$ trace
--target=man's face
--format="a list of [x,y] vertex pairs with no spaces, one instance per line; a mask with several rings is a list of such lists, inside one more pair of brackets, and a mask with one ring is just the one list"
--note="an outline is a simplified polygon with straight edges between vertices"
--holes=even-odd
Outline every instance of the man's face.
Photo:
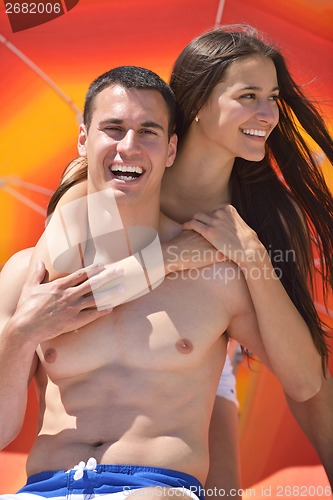
[[82,124],[80,128],[78,148],[80,156],[86,157],[88,161],[88,188],[90,193],[112,188],[118,203],[137,203],[143,200],[159,199],[161,180],[166,167],[172,166],[176,152],[176,138],[175,134],[168,140],[168,130],[169,118],[166,103],[158,91],[142,89],[126,89],[119,85],[114,85],[105,89],[97,95],[93,103],[92,121],[89,130]]

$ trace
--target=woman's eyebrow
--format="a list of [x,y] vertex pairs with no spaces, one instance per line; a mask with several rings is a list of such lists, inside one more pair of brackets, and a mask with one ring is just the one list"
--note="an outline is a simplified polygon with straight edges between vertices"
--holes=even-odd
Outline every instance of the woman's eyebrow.
[[[262,88],[257,86],[253,86],[249,85],[241,88],[240,91],[249,90],[260,91],[264,90]],[[274,86],[271,91],[279,91],[279,87],[278,86]]]

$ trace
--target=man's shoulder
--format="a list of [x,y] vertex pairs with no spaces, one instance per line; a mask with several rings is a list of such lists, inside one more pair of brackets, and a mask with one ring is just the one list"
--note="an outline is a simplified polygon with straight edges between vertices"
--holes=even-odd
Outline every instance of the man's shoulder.
[[33,251],[33,246],[19,251],[12,255],[4,265],[1,272],[4,274],[10,271],[10,272],[14,270],[19,271],[27,271],[29,266],[30,261]]
[[176,236],[181,232],[181,224],[173,220],[164,214],[165,213],[160,212],[159,223],[159,236],[161,241],[169,241]]
[[203,273],[206,277],[206,279],[209,277],[215,285],[219,286],[224,291],[226,287],[229,288],[231,287],[236,288],[243,288],[245,283],[244,275],[238,265],[237,265],[232,261],[224,257],[222,261],[215,262],[203,269]]
[[226,306],[229,311],[234,315],[242,314],[253,310],[253,306],[250,295],[244,275],[240,267],[230,260],[227,259],[223,261],[213,264],[207,268],[202,270],[202,276],[208,284],[211,289]]
[[0,274],[0,294],[1,298],[0,311],[0,330],[12,315],[17,307],[17,303],[27,276],[30,261],[33,250],[31,247],[27,249],[23,250],[16,253],[7,261]]

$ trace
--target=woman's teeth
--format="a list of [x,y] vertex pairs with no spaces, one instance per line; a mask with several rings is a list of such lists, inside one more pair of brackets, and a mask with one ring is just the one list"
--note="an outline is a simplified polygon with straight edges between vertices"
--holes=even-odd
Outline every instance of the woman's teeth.
[[250,129],[241,129],[242,133],[244,133],[246,135],[257,136],[261,137],[265,137],[266,135],[266,131],[262,130]]

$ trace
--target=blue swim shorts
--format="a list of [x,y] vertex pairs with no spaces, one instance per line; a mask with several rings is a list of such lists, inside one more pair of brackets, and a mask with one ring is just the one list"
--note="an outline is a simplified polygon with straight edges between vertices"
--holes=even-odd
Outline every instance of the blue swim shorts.
[[[191,498],[204,500],[204,489],[200,482],[194,477],[185,473],[167,469],[144,466],[103,464],[96,464],[93,470],[82,469],[80,475],[74,468],[67,471],[58,471],[42,472],[29,477],[25,486],[17,492],[16,499],[33,498],[31,494],[39,497],[78,500],[82,499],[87,500],[103,495],[112,495],[112,499],[125,499],[130,498],[131,490],[150,487],[155,487],[157,496],[163,497],[163,489],[168,491],[170,496],[175,496],[177,491],[181,491]],[[175,489],[173,495],[169,488]]]

